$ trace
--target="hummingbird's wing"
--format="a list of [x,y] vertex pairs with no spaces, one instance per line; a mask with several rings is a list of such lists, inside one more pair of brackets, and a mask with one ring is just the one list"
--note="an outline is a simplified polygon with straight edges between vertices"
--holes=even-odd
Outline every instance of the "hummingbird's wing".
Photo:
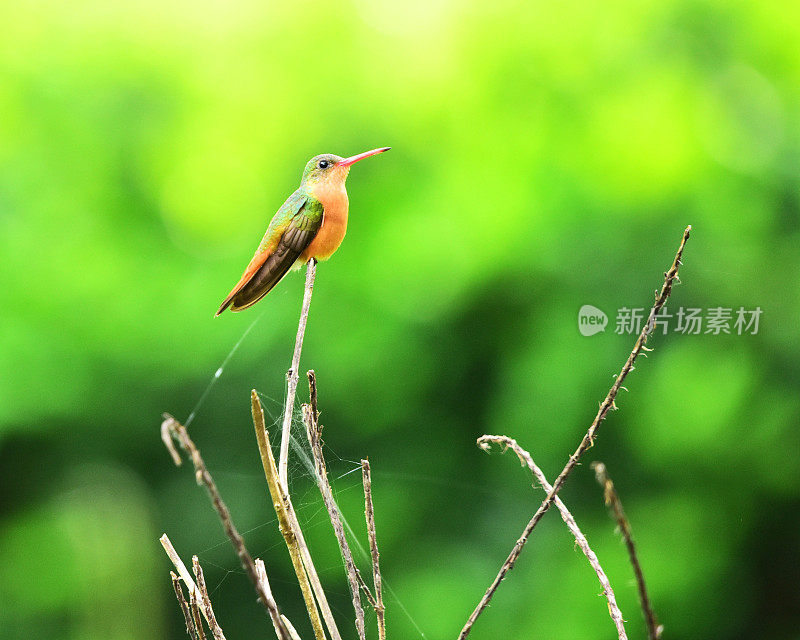
[[266,233],[253,258],[239,281],[221,305],[216,315],[220,315],[228,306],[233,311],[238,311],[253,305],[266,295],[287,273],[313,239],[321,225],[322,217],[307,195],[297,190],[284,204],[272,220]]

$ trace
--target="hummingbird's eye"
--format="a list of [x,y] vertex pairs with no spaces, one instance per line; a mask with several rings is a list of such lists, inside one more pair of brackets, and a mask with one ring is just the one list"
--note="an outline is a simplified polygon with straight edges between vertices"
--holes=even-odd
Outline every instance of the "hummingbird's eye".
[[321,169],[326,169],[329,165],[330,164],[329,161],[325,160],[320,160],[318,163],[318,167]]

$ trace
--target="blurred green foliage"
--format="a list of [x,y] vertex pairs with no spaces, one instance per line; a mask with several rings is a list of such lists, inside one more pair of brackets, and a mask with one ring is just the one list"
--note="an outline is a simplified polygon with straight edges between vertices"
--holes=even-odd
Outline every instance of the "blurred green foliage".
[[[800,304],[800,4],[671,0],[655,3],[385,1],[317,2],[6,2],[0,3],[0,297],[0,496],[0,637],[114,639],[185,638],[157,537],[166,530],[185,559],[198,552],[228,638],[270,637],[271,630],[204,496],[187,469],[174,469],[157,436],[160,413],[187,416],[218,366],[254,318],[262,316],[199,411],[191,429],[254,555],[265,557],[279,603],[305,636],[309,628],[269,507],[249,417],[248,390],[257,387],[277,421],[301,297],[302,276],[289,277],[254,310],[213,320],[213,313],[247,262],[273,212],[296,186],[305,160],[319,152],[347,155],[385,144],[392,152],[354,167],[349,180],[351,219],[347,240],[332,261],[320,266],[302,363],[318,372],[329,461],[343,508],[359,536],[362,500],[353,460],[371,458],[391,638],[454,638],[541,498],[513,456],[484,455],[473,444],[482,433],[506,433],[527,447],[552,480],[582,435],[633,341],[614,332],[616,308],[648,306],[688,222],[695,228],[670,307],[763,308],[758,335],[658,335],[586,460],[562,492],[608,572],[633,638],[644,634],[629,568],[588,466],[589,458],[605,461],[626,505],[666,638],[796,638],[798,623],[800,349],[796,330]],[[594,576],[555,513],[548,515],[474,631],[474,638],[610,638],[614,632]],[[335,543],[301,466],[294,487],[317,559],[348,638],[349,600]],[[577,332],[577,309],[593,304],[610,314],[607,331],[588,338]]]

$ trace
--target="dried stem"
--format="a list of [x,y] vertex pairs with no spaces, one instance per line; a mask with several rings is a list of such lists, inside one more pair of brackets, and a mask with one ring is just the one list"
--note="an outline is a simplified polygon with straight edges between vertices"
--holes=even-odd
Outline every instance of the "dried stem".
[[308,317],[316,270],[316,260],[312,258],[307,262],[305,288],[303,301],[291,366],[286,375],[287,379],[287,395],[283,418],[281,444],[279,460],[279,472],[280,482],[284,492],[288,494],[288,458],[291,428],[295,398],[299,377],[299,365],[302,348]]
[[299,635],[296,630],[286,616],[282,615],[281,617],[282,621],[288,630],[292,639],[293,640],[301,640]]
[[635,575],[641,606],[648,630],[648,640],[659,640],[663,631],[663,625],[659,625],[648,595],[642,570],[636,551],[631,528],[613,483],[607,473],[605,465],[600,461],[592,463],[598,483],[603,487],[605,504],[610,508],[625,542],[631,564]]
[[202,620],[197,600],[193,592],[190,596],[190,606],[197,636],[197,640],[206,640],[205,632],[202,624]]
[[293,529],[283,497],[282,491],[264,422],[263,413],[257,394],[254,389],[251,393],[251,400],[255,431],[262,462],[269,489],[276,515],[278,519],[279,529],[284,538],[309,616],[316,640],[326,640],[316,602],[313,595],[313,591],[304,565],[297,538]]
[[571,455],[565,466],[557,477],[546,497],[526,527],[493,581],[470,616],[459,634],[459,640],[465,640],[476,620],[489,604],[493,595],[506,575],[514,566],[529,536],[544,514],[551,506],[558,492],[584,453],[593,445],[597,430],[611,409],[616,409],[615,399],[626,377],[634,368],[634,364],[641,351],[646,349],[646,341],[654,326],[655,318],[668,299],[674,282],[677,278],[683,250],[691,232],[691,226],[687,226],[670,269],[665,274],[665,280],[660,292],[656,292],[656,298],[645,325],[638,337],[630,354],[604,400],[600,406],[596,416],[575,452]]
[[[263,560],[257,558],[255,561],[256,571],[263,589],[270,601],[274,602],[274,599]],[[294,640],[296,635],[294,628],[288,620],[285,615],[281,615],[279,619],[272,618],[272,621],[278,638],[283,637],[284,632],[288,633],[290,637]],[[294,632],[294,637],[291,633]]]
[[[262,587],[252,558],[245,546],[244,541],[233,523],[229,510],[224,502],[212,477],[208,471],[198,449],[190,438],[185,427],[171,416],[165,413],[162,428],[162,433],[166,428],[190,456],[194,465],[197,482],[205,487],[223,525],[224,530],[231,541],[243,567],[250,578],[262,603],[273,620],[280,619],[280,613],[273,599],[268,598]],[[287,632],[281,635],[281,640],[291,640]],[[188,571],[185,576],[181,574],[185,582],[188,575]]]
[[375,608],[377,619],[379,640],[385,640],[386,636],[385,621],[385,609],[382,596],[382,580],[379,563],[380,554],[378,550],[371,485],[371,472],[369,463],[367,459],[361,460],[363,482],[365,497],[365,515],[369,540],[373,571],[373,579],[375,595]]
[[192,562],[193,572],[196,578],[200,596],[200,600],[209,613],[210,618],[209,623],[209,628],[216,637],[214,629],[219,629],[219,626],[215,618],[211,604],[209,595],[205,581],[203,571],[197,556],[195,554],[192,558]]
[[170,571],[171,580],[174,591],[185,620],[186,630],[190,638],[194,639],[196,635],[195,628],[195,624],[184,596],[182,588],[180,584],[180,580],[176,574],[172,571]]
[[377,602],[370,589],[360,572],[356,567],[356,573],[359,584],[367,599],[370,605],[373,609],[377,609]]
[[[251,393],[252,412],[255,430],[263,467],[281,532],[284,536],[306,603],[316,637],[320,640],[324,639],[324,633],[320,624],[316,606],[307,589],[309,583],[326,625],[333,640],[341,640],[341,638],[301,529],[289,495],[281,486],[274,458],[269,443],[269,436],[265,426],[263,411],[257,392],[253,389]],[[298,566],[297,557],[302,561],[302,566]]]
[[[159,541],[178,572],[180,577],[186,585],[190,594],[190,598],[194,598],[207,622],[215,640],[225,640],[225,637],[216,619],[203,581],[203,593],[195,583],[186,567],[166,534],[163,534]],[[181,608],[187,623],[187,632],[192,619],[189,615],[188,609],[184,609],[185,599],[176,592],[179,602],[183,601]],[[173,588],[175,588],[175,581],[173,576]]]
[[[554,502],[560,513],[563,520],[567,525],[584,554],[597,575],[608,603],[609,613],[615,625],[620,640],[627,640],[622,614],[616,602],[615,595],[608,579],[596,555],[590,547],[584,535],[579,528],[572,515],[560,498],[556,495]],[[536,465],[529,452],[521,448],[515,440],[506,436],[483,435],[477,442],[482,449],[489,451],[491,443],[497,443],[505,449],[511,448],[515,452],[523,466],[527,465],[535,478],[546,492],[551,492],[552,488],[541,469]]]
[[166,419],[169,414],[164,414],[164,419],[160,428],[161,438],[173,461],[176,466],[182,466],[182,459],[174,445],[172,427],[171,423]]
[[337,539],[344,562],[347,576],[350,587],[355,616],[355,624],[360,640],[366,640],[364,611],[361,602],[357,571],[350,548],[347,542],[339,509],[334,500],[322,449],[321,430],[318,420],[319,415],[317,407],[317,391],[315,374],[313,370],[308,372],[311,404],[302,406],[303,416],[307,437],[311,448],[314,461],[318,487],[320,491]]

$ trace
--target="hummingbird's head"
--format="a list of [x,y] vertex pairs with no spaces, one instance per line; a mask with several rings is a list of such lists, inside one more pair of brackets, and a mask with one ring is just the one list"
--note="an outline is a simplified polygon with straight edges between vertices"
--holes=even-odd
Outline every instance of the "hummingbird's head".
[[332,154],[323,154],[315,156],[306,164],[301,182],[305,185],[311,185],[323,182],[343,184],[349,172],[350,166],[356,162],[370,156],[387,151],[391,147],[383,147],[345,158]]
[[349,168],[339,168],[339,163],[345,159],[333,154],[320,154],[309,160],[304,169],[302,180],[304,184],[314,184],[322,181],[326,181],[335,175],[343,174],[342,177],[346,177]]

